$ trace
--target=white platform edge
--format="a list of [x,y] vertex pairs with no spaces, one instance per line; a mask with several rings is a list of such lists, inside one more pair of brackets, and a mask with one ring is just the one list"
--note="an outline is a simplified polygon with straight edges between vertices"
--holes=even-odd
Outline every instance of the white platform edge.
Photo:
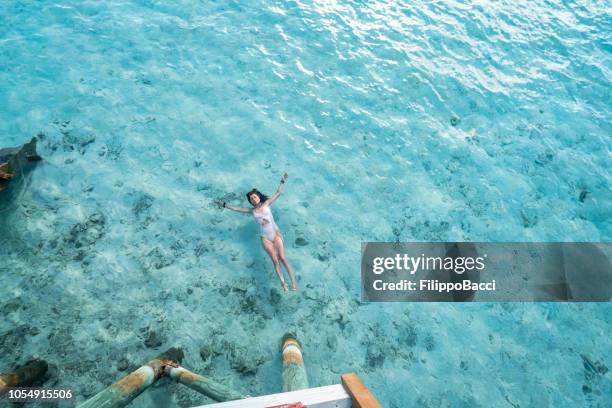
[[310,408],[352,408],[351,398],[341,384],[334,385],[312,388],[296,391],[249,398],[238,400],[199,406],[193,408],[263,408],[271,406],[300,402]]

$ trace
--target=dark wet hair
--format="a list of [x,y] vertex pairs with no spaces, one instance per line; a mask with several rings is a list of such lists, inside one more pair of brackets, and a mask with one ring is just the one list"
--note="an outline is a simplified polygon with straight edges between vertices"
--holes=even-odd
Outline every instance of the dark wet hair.
[[246,194],[247,198],[247,199],[252,206],[253,204],[250,199],[250,197],[252,194],[256,194],[259,198],[261,203],[265,202],[268,198],[267,196],[259,191],[255,188],[254,187],[251,191]]

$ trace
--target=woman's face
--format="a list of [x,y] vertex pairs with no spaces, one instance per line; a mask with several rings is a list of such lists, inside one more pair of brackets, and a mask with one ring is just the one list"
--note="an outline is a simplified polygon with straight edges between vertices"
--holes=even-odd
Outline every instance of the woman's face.
[[252,205],[256,206],[257,205],[260,203],[260,199],[258,195],[254,193],[249,196],[249,199]]

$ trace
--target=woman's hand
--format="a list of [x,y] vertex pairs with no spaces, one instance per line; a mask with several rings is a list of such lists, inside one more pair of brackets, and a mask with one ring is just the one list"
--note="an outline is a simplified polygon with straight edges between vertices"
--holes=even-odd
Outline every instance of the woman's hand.
[[214,203],[215,204],[221,208],[226,208],[226,202],[224,201],[219,200],[215,200]]
[[282,189],[282,185],[285,183],[287,178],[288,178],[288,174],[285,172],[282,176],[280,182],[279,187],[278,185],[277,193],[280,193]]
[[282,187],[289,175],[285,172],[282,176],[280,183],[275,194],[267,200],[264,204],[271,205],[280,195],[282,191]]

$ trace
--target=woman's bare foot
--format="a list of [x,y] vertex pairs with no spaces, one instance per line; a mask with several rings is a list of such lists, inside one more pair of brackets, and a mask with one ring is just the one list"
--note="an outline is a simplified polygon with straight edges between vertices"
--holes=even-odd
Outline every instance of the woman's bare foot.
[[292,290],[295,291],[297,290],[296,282],[294,281],[292,281]]
[[287,293],[288,291],[288,287],[285,281],[283,279],[281,282],[284,292]]

